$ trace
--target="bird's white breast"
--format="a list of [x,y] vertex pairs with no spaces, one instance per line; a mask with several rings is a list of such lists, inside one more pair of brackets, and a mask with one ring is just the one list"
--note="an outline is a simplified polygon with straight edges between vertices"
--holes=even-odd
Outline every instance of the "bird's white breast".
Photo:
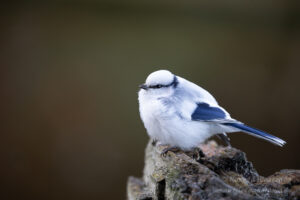
[[[177,146],[184,149],[189,149],[196,146],[211,136],[209,131],[210,127],[209,123],[205,123],[201,122],[191,121],[190,117],[186,113],[181,111],[182,104],[187,104],[187,102],[167,103],[164,101],[173,101],[168,99],[164,99],[150,98],[143,93],[145,91],[139,91],[139,104],[140,114],[145,127],[150,137],[159,140],[163,144],[168,144],[172,146]],[[192,105],[186,106],[186,108],[194,109],[194,105],[190,104]]]
[[140,115],[148,134],[151,138],[158,139],[161,132],[161,128],[159,120],[159,117],[166,109],[163,104],[159,101],[157,99],[145,97],[144,92],[145,91],[140,91],[139,94],[139,105]]

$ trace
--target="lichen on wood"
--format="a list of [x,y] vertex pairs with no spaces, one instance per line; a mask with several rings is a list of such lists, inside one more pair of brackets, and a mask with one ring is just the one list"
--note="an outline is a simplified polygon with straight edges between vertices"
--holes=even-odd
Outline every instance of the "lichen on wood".
[[162,152],[168,146],[154,145],[150,142],[148,143],[145,154],[145,164],[142,178],[129,177],[127,185],[127,196],[128,200],[156,200],[173,199],[177,200],[186,199],[192,200],[203,199],[225,199],[229,200],[270,199],[289,199],[293,200],[300,199],[300,170],[282,170],[268,177],[264,177],[259,175],[251,163],[246,158],[245,153],[235,148],[219,146],[215,141],[210,141],[200,146],[205,156],[197,159],[194,158],[191,153],[181,151],[175,152],[169,152],[163,157]]

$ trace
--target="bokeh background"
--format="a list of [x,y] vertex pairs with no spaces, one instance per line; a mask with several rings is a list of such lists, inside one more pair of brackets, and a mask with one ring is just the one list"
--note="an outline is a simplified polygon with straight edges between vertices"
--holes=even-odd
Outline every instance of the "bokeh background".
[[79,0],[75,1],[61,0],[63,1],[29,1],[0,4],[0,104],[1,108],[0,169],[0,198],[4,200],[19,199],[41,199],[50,200],[71,199],[75,200],[118,199],[126,199],[126,180],[129,175],[142,176],[144,150],[148,138],[139,116],[137,98],[138,85],[144,81],[148,74],[157,69],[167,69],[200,85],[209,90],[233,117],[256,127],[270,132],[286,140],[287,144],[283,149],[244,134],[231,134],[232,145],[247,152],[247,156],[264,177],[282,168],[300,168],[299,146],[300,142],[299,104],[300,100],[300,8],[298,0],[256,1],[219,0],[215,1],[140,1],[136,0],[122,1]]

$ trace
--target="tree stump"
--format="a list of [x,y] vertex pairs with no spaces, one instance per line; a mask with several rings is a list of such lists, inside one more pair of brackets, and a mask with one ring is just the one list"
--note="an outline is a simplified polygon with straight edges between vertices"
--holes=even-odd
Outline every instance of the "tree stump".
[[247,161],[245,153],[235,148],[219,146],[215,141],[210,141],[200,146],[205,156],[196,158],[193,152],[185,152],[181,151],[175,152],[167,152],[164,157],[161,153],[168,146],[154,145],[150,142],[148,143],[145,154],[145,164],[142,178],[129,177],[127,185],[127,196],[128,200],[142,200],[187,199],[192,200],[209,199],[213,200],[218,199],[234,200],[265,199],[300,199],[300,170],[282,170],[268,177],[261,177],[254,168],[251,162]]

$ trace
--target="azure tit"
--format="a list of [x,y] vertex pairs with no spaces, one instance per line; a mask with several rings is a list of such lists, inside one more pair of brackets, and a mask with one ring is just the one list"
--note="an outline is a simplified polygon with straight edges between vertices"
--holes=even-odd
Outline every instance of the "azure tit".
[[196,147],[212,136],[217,135],[222,139],[229,144],[229,140],[226,133],[237,132],[243,132],[256,137],[263,139],[280,146],[284,145],[285,141],[258,129],[248,126],[241,122],[231,118],[229,113],[217,103],[215,99],[208,91],[189,81],[173,74],[169,71],[165,70],[160,70],[152,73],[148,76],[145,83],[141,85],[138,95],[140,116],[149,135],[152,139],[160,142],[161,144],[165,144],[185,150],[190,150]]

